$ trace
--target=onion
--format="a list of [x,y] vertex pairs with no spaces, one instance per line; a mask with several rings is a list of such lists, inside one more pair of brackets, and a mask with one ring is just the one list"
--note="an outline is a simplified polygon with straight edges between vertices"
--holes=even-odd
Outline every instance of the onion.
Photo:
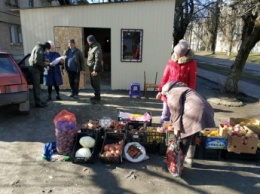
[[108,144],[107,143],[104,147],[104,151],[109,151],[110,145]]

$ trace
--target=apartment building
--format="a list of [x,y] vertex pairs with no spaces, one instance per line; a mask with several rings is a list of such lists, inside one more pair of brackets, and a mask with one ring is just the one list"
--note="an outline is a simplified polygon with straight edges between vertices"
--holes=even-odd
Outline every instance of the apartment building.
[[14,57],[18,60],[22,58],[24,54],[23,47],[23,37],[21,25],[19,9],[21,8],[25,8],[37,6],[42,6],[42,1],[38,0],[37,1],[33,0],[1,0],[0,3],[0,51],[3,52],[7,52],[12,53]]

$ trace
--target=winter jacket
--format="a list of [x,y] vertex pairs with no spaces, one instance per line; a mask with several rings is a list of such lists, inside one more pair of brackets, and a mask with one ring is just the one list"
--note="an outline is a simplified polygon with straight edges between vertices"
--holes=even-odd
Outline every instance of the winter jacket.
[[216,127],[214,119],[214,111],[211,105],[201,96],[194,90],[190,88],[185,84],[178,81],[173,83],[167,95],[167,103],[169,107],[171,114],[171,121],[174,129],[179,131],[182,138],[192,135],[204,129],[205,128],[209,128]]
[[[75,56],[76,68],[76,72],[79,73],[81,71],[85,71],[85,66],[84,57],[81,51],[77,48],[75,48]],[[67,72],[68,68],[68,58],[66,58],[65,61],[65,69]],[[68,57],[68,53],[69,54],[71,50],[69,47],[64,53],[64,55]]]
[[43,44],[38,43],[33,49],[31,53],[31,55],[29,59],[29,64],[30,66],[38,68],[42,73],[44,69],[44,67],[48,66],[45,63],[45,58],[44,54],[45,50],[42,45]]
[[[192,50],[189,50],[185,56],[179,58],[177,61],[173,54],[171,58],[168,62],[166,66],[160,83],[158,89],[159,92],[161,92],[162,88],[167,82],[172,81],[180,81],[187,84],[190,88],[195,89],[196,85],[196,78],[197,66],[196,62],[193,58],[194,54],[193,54]],[[167,98],[163,97],[162,98],[161,100],[165,102]]]
[[102,71],[102,67],[101,63],[102,59],[102,50],[100,44],[97,42],[96,42],[91,45],[90,45],[88,53],[87,64],[89,66],[90,72],[94,71],[98,72]]
[[[56,86],[61,85],[63,84],[61,72],[60,67],[63,64],[59,63],[58,64],[54,66],[50,66],[49,70],[48,71],[46,83],[47,86]],[[57,52],[46,52],[45,55],[46,58],[49,59],[50,62],[54,61],[56,58],[60,57],[60,54]]]

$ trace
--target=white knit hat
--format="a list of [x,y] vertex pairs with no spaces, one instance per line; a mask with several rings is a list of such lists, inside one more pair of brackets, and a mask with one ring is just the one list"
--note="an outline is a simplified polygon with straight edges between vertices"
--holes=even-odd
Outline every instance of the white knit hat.
[[178,44],[174,47],[174,53],[178,54],[178,55],[182,56],[186,55],[187,52],[189,48],[189,44],[186,40],[182,39],[181,39]]

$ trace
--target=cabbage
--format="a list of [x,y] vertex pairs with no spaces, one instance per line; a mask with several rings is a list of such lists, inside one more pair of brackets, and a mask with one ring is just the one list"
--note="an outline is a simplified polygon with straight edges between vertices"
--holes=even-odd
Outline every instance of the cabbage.
[[93,148],[95,144],[95,139],[91,138],[93,137],[87,136],[83,136],[85,137],[81,137],[79,141],[80,145],[84,148]]
[[78,149],[75,155],[77,157],[84,157],[88,158],[91,157],[92,153],[91,155],[91,152],[89,148],[81,148],[79,149]]

